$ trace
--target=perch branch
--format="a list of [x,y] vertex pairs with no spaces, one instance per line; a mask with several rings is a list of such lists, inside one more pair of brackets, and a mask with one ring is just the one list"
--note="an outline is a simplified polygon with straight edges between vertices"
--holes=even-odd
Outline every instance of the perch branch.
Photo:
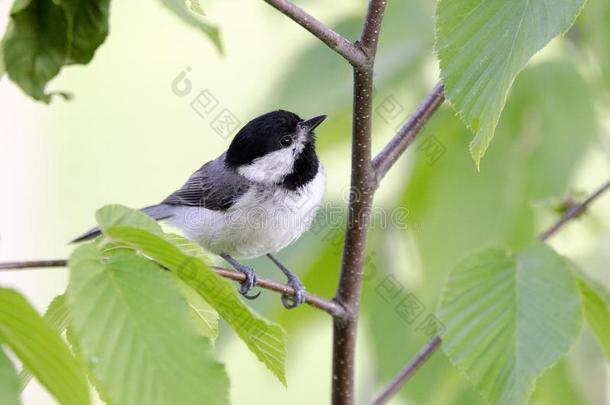
[[368,60],[367,55],[356,45],[343,37],[296,5],[286,0],[265,0],[265,2],[272,6],[304,28],[333,50],[350,62],[353,66],[359,66],[367,64]]
[[[0,271],[5,270],[34,269],[39,268],[67,267],[67,260],[44,260],[40,261],[12,262],[0,263]],[[334,317],[344,317],[344,309],[334,301],[330,301],[313,294],[306,293],[306,303],[315,308],[321,309]],[[288,286],[271,280],[258,278],[256,283],[257,287],[279,293],[286,293],[290,295],[294,295],[294,290]],[[245,275],[232,270],[216,266],[212,266],[216,273],[225,278],[239,282],[244,281]]]
[[[412,376],[417,370],[441,345],[441,336],[436,336],[407,366],[373,404],[380,405],[386,403]],[[610,189],[610,180],[609,180],[595,191],[582,202],[573,204],[559,220],[547,230],[538,236],[539,241],[546,241],[558,231],[567,223],[576,218],[586,210],[597,198]]]

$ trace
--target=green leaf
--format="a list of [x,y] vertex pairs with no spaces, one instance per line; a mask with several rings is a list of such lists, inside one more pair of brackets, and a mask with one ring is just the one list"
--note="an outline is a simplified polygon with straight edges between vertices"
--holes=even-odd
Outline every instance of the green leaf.
[[213,344],[218,336],[218,327],[219,315],[199,294],[180,279],[176,278],[176,281],[181,291],[186,299],[190,309],[191,317],[195,325],[201,334],[209,339]]
[[610,294],[606,288],[596,281],[588,277],[583,272],[578,272],[578,281],[583,303],[583,311],[587,321],[598,340],[604,351],[609,361],[610,359]]
[[476,134],[470,145],[471,154],[478,166],[494,134],[510,88],[516,76],[525,66],[531,57],[556,36],[565,32],[570,27],[581,10],[586,0],[557,0],[553,1],[503,0],[490,1],[478,0],[440,0],[436,11],[436,47],[447,98],[469,128]]
[[171,11],[179,18],[188,25],[197,29],[204,33],[212,42],[220,53],[223,54],[223,47],[220,35],[220,31],[218,27],[200,18],[189,11],[189,8],[184,0],[161,0],[161,3]]
[[236,332],[258,359],[266,365],[268,369],[274,373],[282,383],[286,385],[285,369],[286,351],[286,333],[279,325],[269,322],[254,312],[240,300],[233,284],[219,276],[200,259],[186,254],[182,250],[163,238],[143,230],[125,226],[114,226],[104,232],[115,241],[133,247],[173,272],[183,281],[202,296]]
[[0,293],[0,339],[6,343],[21,361],[24,365],[51,394],[63,405],[71,404],[78,405],[89,404],[89,393],[84,371],[58,333],[51,328],[19,293],[11,289],[1,288]]
[[169,234],[165,234],[165,239],[172,243],[175,246],[179,248],[186,254],[197,258],[203,261],[207,264],[210,264],[210,260],[207,253],[203,249],[200,245],[180,235],[171,233]]
[[[82,351],[76,338],[72,327],[69,324],[65,332],[65,336],[67,341],[72,349],[75,356],[82,364],[87,364],[83,358]],[[104,404],[109,405],[113,405],[113,401],[103,387],[102,387],[97,379],[96,375],[91,372],[87,374],[89,381],[96,391],[99,397]]]
[[[404,193],[401,206],[408,209],[407,226],[416,242],[422,262],[422,290],[418,291],[421,300],[430,303],[436,302],[442,282],[447,272],[464,253],[495,246],[506,246],[517,250],[529,245],[535,237],[537,229],[532,205],[533,201],[565,193],[581,161],[596,138],[596,122],[591,95],[586,89],[586,83],[571,64],[554,62],[540,64],[525,70],[516,81],[511,97],[498,129],[498,136],[488,153],[485,170],[479,173],[474,170],[469,156],[460,151],[467,147],[467,130],[448,108],[441,109],[426,128],[424,137],[433,137],[445,147],[446,151],[433,165],[428,164],[424,152],[415,150],[416,163]],[[447,229],[462,230],[457,238],[447,238]],[[443,240],[443,250],[438,249],[438,240]],[[576,132],[582,135],[575,137]]]
[[597,90],[608,93],[610,90],[610,3],[606,0],[590,0],[578,20],[574,36],[571,37],[577,44],[579,48],[586,48],[586,55],[594,61],[596,61],[601,75],[599,84],[593,87]]
[[67,37],[68,33],[68,26],[64,10],[51,0],[29,0],[15,3],[12,11],[11,18],[4,41],[3,53],[5,68],[11,80],[20,86],[22,90],[35,99],[48,103],[53,95],[45,91],[47,83],[58,74],[63,64],[68,51]]
[[25,8],[31,4],[32,0],[15,0],[11,9],[11,14],[19,13],[20,12]]
[[530,404],[535,405],[544,405],[548,404],[557,405],[581,405],[590,404],[581,391],[580,383],[573,378],[568,355],[568,358],[563,359],[556,364],[537,381],[536,388],[531,398]]
[[11,12],[11,20],[3,40],[2,55],[4,66],[10,77],[22,90],[35,99],[48,103],[54,93],[68,98],[69,94],[58,92],[49,94],[45,89],[49,81],[57,75],[63,66],[76,63],[85,64],[90,62],[96,50],[104,41],[108,33],[109,0],[90,1],[84,0],[17,0],[13,5]]
[[4,37],[1,41],[0,39],[0,81],[4,75],[6,71],[5,65],[4,62],[4,50],[3,52],[4,44]]
[[162,236],[163,232],[159,224],[153,219],[140,211],[131,209],[122,205],[107,205],[97,211],[95,215],[97,223],[102,231],[104,232],[112,226],[123,225],[127,225],[143,229],[158,236]]
[[[410,151],[413,167],[400,204],[408,212],[406,230],[414,251],[407,254],[415,260],[397,265],[395,260],[373,264],[379,274],[395,266],[399,280],[406,280],[405,290],[415,295],[430,312],[436,304],[447,273],[464,254],[488,247],[503,246],[518,250],[529,245],[539,230],[532,202],[552,196],[564,195],[597,136],[593,99],[587,84],[570,61],[537,63],[518,76],[497,130],[497,135],[485,158],[485,170],[477,173],[468,154],[463,152],[468,146],[469,132],[448,106],[442,107],[426,127],[421,140],[433,139],[445,146],[445,153],[431,165],[417,142]],[[373,308],[366,308],[366,295],[363,299],[363,311],[371,314],[373,324],[371,328],[376,358],[381,358],[386,381],[390,381],[404,366],[404,360],[394,355],[399,350],[407,358],[415,356],[425,338],[418,326],[425,318],[426,311],[411,324],[406,324],[395,314],[387,314],[383,308],[392,308],[399,300],[389,304],[382,299],[368,299]],[[435,386],[444,384],[448,373],[439,361],[437,370],[429,370],[429,364],[417,374],[428,376],[426,381],[407,385],[400,395],[405,400],[422,405],[456,404],[460,403],[477,404],[449,397],[445,402],[436,401],[429,393],[428,381]],[[401,325],[388,334],[383,329],[390,319]],[[384,278],[379,276],[370,282],[370,295],[376,296],[375,286]],[[379,260],[384,260],[383,247],[372,248]],[[455,230],[457,237],[447,237],[448,230]],[[391,246],[395,246],[396,236],[390,233]],[[404,341],[420,343],[404,348]],[[394,247],[388,255],[390,259],[396,255]]]
[[543,245],[535,245],[515,255],[499,250],[485,250],[470,256],[453,269],[446,284],[438,315],[447,328],[443,336],[443,349],[450,359],[470,380],[488,402],[495,404],[525,404],[534,389],[536,380],[565,354],[579,334],[581,323],[580,298],[576,281],[572,275],[569,263],[551,249]]
[[11,361],[6,355],[3,349],[0,346],[0,403],[4,405],[17,405],[21,404],[20,397],[20,383],[14,366]]
[[[65,295],[62,294],[57,296],[52,300],[43,316],[43,320],[54,330],[61,336],[66,329],[69,322],[69,312],[65,300]],[[32,376],[31,371],[24,369],[19,373],[19,378],[21,382],[21,386],[24,387],[28,384]]]
[[228,390],[229,382],[223,366],[214,359],[209,341],[198,333],[189,318],[188,306],[170,276],[153,263],[134,253],[119,253],[104,259],[96,246],[91,244],[79,247],[72,255],[69,262],[70,278],[67,295],[72,321],[73,331],[82,355],[106,394],[117,404],[191,404],[196,403],[223,404],[228,402]]
[[108,34],[109,29],[108,24],[110,0],[59,0],[59,4],[63,6],[67,17],[68,27],[68,39],[69,48],[67,56],[66,64],[70,64],[74,63],[85,64],[89,63],[93,57],[96,50],[105,40]]

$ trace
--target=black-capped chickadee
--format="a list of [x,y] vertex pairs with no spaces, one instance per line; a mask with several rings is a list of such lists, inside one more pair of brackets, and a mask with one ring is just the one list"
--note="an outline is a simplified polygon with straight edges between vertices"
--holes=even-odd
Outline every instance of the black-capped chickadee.
[[[288,308],[293,308],[304,302],[305,290],[298,278],[277,260],[273,254],[292,243],[308,230],[320,205],[325,189],[325,172],[315,152],[315,139],[313,131],[327,117],[323,115],[306,120],[291,112],[278,110],[260,116],[250,121],[237,133],[226,152],[204,165],[192,175],[182,187],[160,203],[140,210],[158,221],[165,220],[210,252],[219,255],[238,271],[245,274],[246,278],[238,291],[247,298],[257,298],[248,294],[257,281],[254,269],[239,262],[235,258],[253,258],[266,255],[282,270],[295,292],[294,297],[282,296],[282,303]],[[100,229],[94,228],[72,242],[80,242],[90,239],[100,234]]]

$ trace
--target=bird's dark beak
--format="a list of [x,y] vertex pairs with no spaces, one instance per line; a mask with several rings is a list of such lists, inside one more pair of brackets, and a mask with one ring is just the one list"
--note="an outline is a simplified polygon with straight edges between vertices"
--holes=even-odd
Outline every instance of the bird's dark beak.
[[304,121],[300,123],[301,126],[308,129],[308,131],[312,131],[317,127],[325,120],[327,116],[325,115],[321,115]]

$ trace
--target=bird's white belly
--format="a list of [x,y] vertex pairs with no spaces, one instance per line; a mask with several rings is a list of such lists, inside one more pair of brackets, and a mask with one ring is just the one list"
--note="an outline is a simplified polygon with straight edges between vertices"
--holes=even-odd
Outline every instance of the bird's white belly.
[[310,183],[296,191],[291,191],[278,187],[272,189],[261,187],[254,187],[241,197],[238,202],[226,211],[215,211],[198,207],[176,207],[175,215],[168,222],[181,229],[186,236],[202,245],[207,250],[216,254],[228,254],[238,258],[252,258],[279,251],[296,240],[309,229],[320,205],[325,189],[325,177],[324,170],[321,165],[318,174]]

